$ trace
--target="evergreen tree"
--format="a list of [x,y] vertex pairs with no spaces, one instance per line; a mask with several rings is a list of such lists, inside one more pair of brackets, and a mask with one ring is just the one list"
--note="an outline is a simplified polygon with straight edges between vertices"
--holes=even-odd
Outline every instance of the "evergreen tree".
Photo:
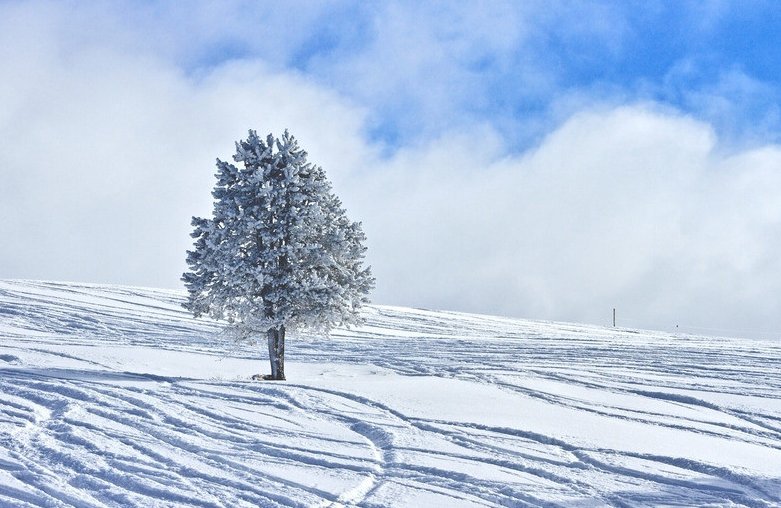
[[323,169],[307,162],[307,155],[286,130],[280,140],[269,134],[265,141],[251,130],[247,139],[236,143],[236,153],[232,158],[244,167],[217,160],[217,183],[212,193],[215,200],[212,219],[192,217],[194,250],[188,251],[187,262],[190,269],[182,278],[189,293],[185,307],[196,316],[207,315],[214,319],[227,321],[229,329],[239,340],[266,334],[271,365],[271,379],[284,380],[284,345],[286,330],[306,329],[326,334],[333,326],[361,324],[360,310],[375,282],[369,268],[363,268],[365,236],[360,224],[348,219],[339,199],[334,194]]

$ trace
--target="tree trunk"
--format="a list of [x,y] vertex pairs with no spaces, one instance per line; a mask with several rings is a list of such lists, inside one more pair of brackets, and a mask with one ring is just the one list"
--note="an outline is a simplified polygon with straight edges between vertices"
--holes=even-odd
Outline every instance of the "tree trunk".
[[281,326],[277,329],[272,329],[268,330],[267,337],[269,352],[269,357],[271,365],[271,374],[267,379],[274,380],[285,380],[284,369],[284,350],[285,330],[285,326]]

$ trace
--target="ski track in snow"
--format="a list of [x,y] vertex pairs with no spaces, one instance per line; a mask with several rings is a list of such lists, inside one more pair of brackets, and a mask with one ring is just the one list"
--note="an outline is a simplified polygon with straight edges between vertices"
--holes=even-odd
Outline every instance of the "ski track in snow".
[[181,307],[183,293],[153,289],[29,281],[0,281],[0,506],[17,507],[352,507],[356,506],[531,507],[781,506],[781,344],[767,342],[690,336],[378,306],[367,308],[367,325],[358,330],[338,330],[328,339],[290,338],[287,345],[288,383],[248,381],[250,374],[268,369],[263,346],[233,347],[210,321],[192,319]]

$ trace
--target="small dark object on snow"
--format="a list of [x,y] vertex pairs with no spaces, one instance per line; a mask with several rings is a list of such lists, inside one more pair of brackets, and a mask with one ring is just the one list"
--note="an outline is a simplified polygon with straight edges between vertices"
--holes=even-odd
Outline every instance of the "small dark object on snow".
[[266,375],[256,374],[251,377],[252,380],[277,380],[271,375]]

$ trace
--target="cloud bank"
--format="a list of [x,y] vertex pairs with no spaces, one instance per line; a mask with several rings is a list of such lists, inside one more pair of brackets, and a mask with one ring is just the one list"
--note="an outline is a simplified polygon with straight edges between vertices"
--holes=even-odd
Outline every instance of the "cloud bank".
[[[9,2],[0,6],[0,123],[2,186],[0,190],[0,277],[51,279],[178,287],[190,238],[189,216],[210,214],[215,158],[228,158],[248,128],[277,133],[288,127],[317,164],[324,166],[353,219],[362,220],[369,239],[369,260],[378,279],[375,302],[536,318],[609,324],[615,306],[621,325],[781,338],[781,199],[781,148],[776,143],[779,110],[763,106],[778,93],[771,82],[750,76],[745,69],[726,68],[701,86],[687,87],[703,72],[699,58],[674,62],[655,82],[638,77],[618,90],[600,78],[585,86],[571,82],[578,71],[541,60],[540,37],[555,25],[565,49],[596,41],[602,52],[621,62],[634,31],[621,9],[608,2],[581,14],[534,5],[518,10],[503,2],[474,16],[452,6],[433,24],[425,23],[436,6],[390,3],[380,9],[352,3],[322,4],[306,11],[295,31],[279,23],[298,8],[293,4],[267,12],[268,23],[250,31],[258,12],[243,12],[237,4],[199,4],[190,16],[174,4],[150,3],[138,8],[116,1],[94,5]],[[727,121],[738,114],[760,120],[749,134]],[[719,9],[701,18],[703,32],[726,15]],[[236,29],[224,31],[208,21],[227,17],[236,20]],[[499,93],[512,85],[524,90],[518,96]],[[678,94],[678,103],[658,98]]]
[[618,307],[619,323],[673,330],[675,325],[749,331],[771,330],[777,325],[781,267],[776,255],[781,237],[781,173],[781,148],[772,145],[738,153],[722,153],[709,125],[647,104],[578,113],[549,135],[538,147],[518,157],[506,157],[489,132],[451,137],[420,150],[404,152],[379,170],[386,179],[374,179],[375,190],[363,194],[385,196],[366,204],[367,227],[372,244],[380,292],[390,300],[426,305],[433,301],[445,308],[609,324],[613,307]]

